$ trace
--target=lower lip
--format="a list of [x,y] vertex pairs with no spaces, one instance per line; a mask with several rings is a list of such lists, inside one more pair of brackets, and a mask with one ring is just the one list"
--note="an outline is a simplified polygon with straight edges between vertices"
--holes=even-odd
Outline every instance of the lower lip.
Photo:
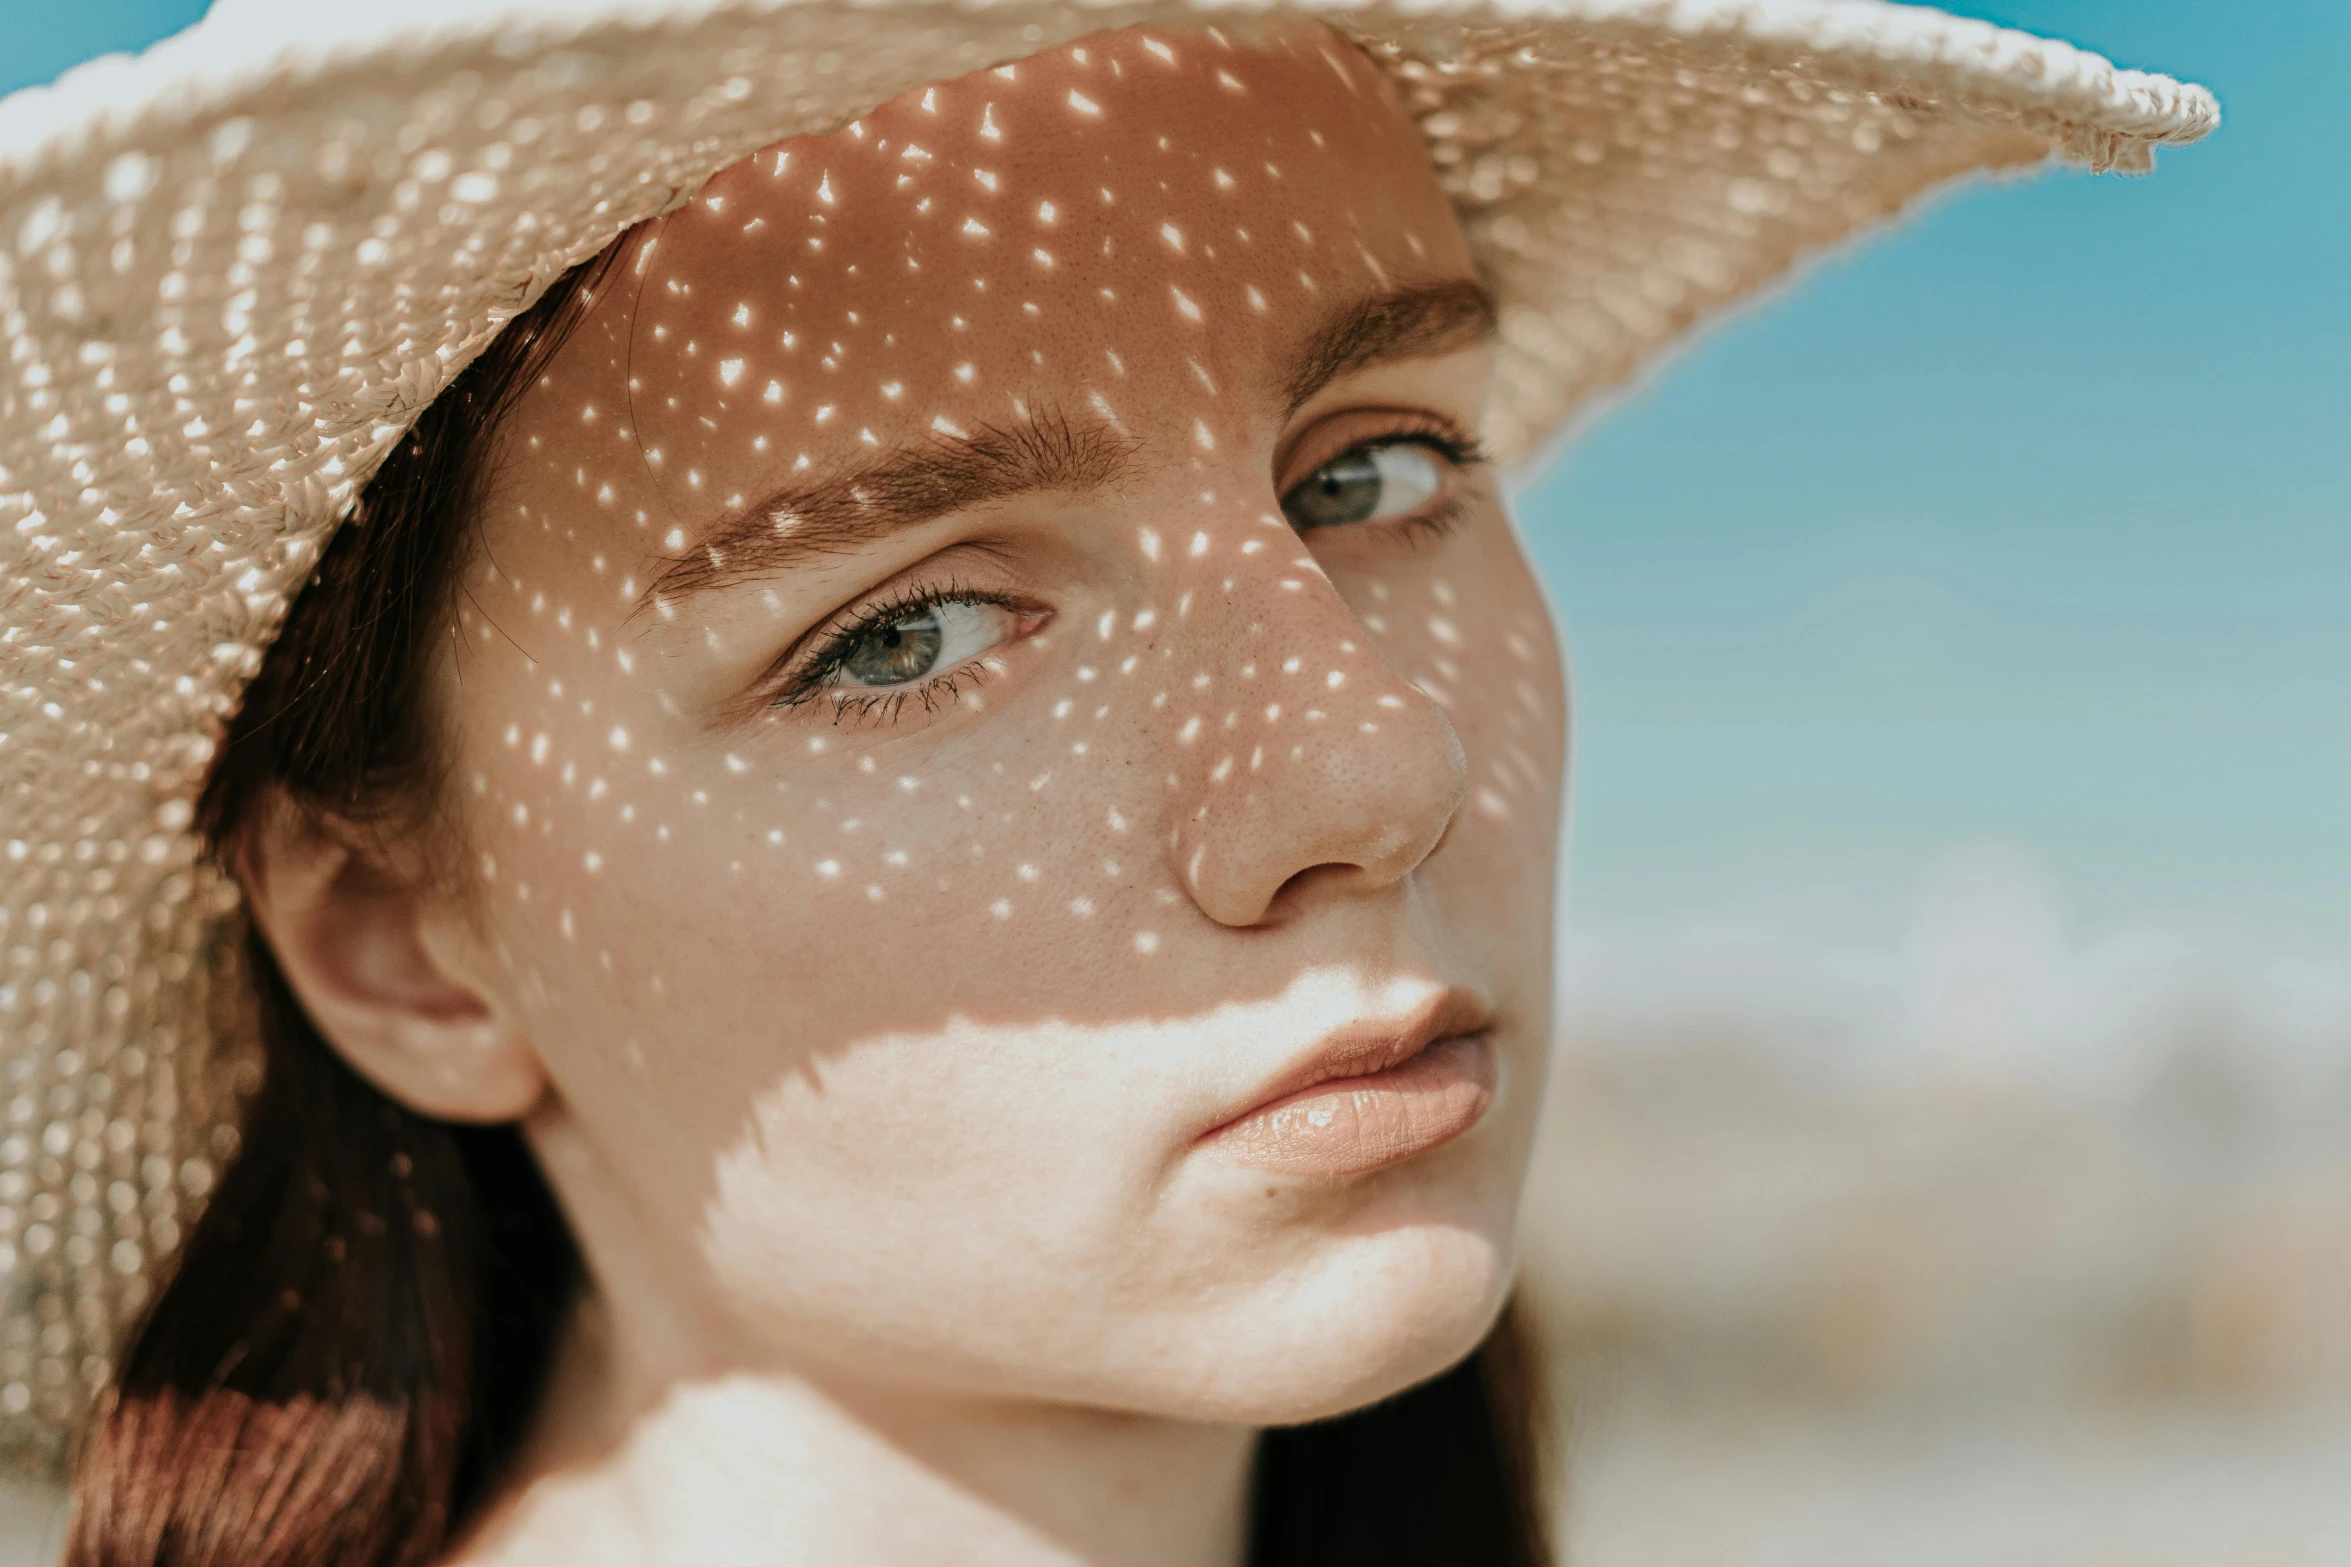
[[1401,1065],[1379,1073],[1320,1082],[1213,1130],[1199,1144],[1235,1162],[1278,1174],[1325,1179],[1359,1176],[1412,1159],[1463,1135],[1481,1119],[1494,1099],[1497,1066],[1489,1035],[1481,1033],[1438,1040]]

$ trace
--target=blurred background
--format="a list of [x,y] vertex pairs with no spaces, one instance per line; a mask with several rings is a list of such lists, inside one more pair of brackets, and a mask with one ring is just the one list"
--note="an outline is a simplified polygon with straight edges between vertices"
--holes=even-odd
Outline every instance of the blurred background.
[[[2341,0],[1967,0],[1955,7],[2213,86],[2227,123],[2141,181],[2062,174],[1966,188],[1720,328],[1614,408],[1519,503],[1573,647],[1581,727],[1557,1080],[1531,1198],[1529,1287],[1550,1326],[1569,1557],[1580,1567],[2304,1567],[2351,1562],[2351,180],[2340,113],[2351,27]],[[186,26],[201,0],[0,0],[0,92]],[[27,1489],[0,1494],[0,1562],[42,1560],[51,1500]]]
[[1569,1547],[1578,1567],[2252,1567],[2351,1563],[2351,273],[2351,176],[2335,158],[2351,13],[2339,0],[1963,0],[1957,7],[2213,86],[2225,125],[2142,181],[2060,174],[1966,189],[1715,332],[1595,425],[1520,505],[1572,642],[1581,720],[1559,1074],[1533,1193],[1531,1285],[1549,1314],[1565,1436]]

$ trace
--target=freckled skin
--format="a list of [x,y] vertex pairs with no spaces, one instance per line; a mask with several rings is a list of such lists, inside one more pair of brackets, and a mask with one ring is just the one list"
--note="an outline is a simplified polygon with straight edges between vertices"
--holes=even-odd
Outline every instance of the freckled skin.
[[[1550,1025],[1550,926],[1567,716],[1556,643],[1487,468],[1451,475],[1459,513],[1444,529],[1371,522],[1298,534],[1282,520],[1281,494],[1348,446],[1433,417],[1476,429],[1491,362],[1477,346],[1344,374],[1294,410],[1285,395],[1297,351],[1326,312],[1372,292],[1474,276],[1419,139],[1368,60],[1319,30],[1229,47],[1201,35],[1125,32],[900,98],[838,133],[781,144],[723,173],[627,254],[592,314],[514,411],[438,686],[480,940],[500,977],[494,1006],[530,1039],[551,1085],[527,1124],[597,1269],[740,1363],[782,1365],[842,1388],[941,1389],[1259,1425],[1326,1414],[1387,1395],[1469,1350],[1501,1300]],[[1221,1164],[1192,1145],[1333,1027],[1401,1013],[1450,984],[1491,1009],[1502,1084],[1488,1116],[1460,1139],[1365,1177],[1325,1182]],[[1108,487],[992,501],[722,592],[648,604],[646,588],[721,518],[792,482],[925,437],[1018,427],[1044,410],[1115,431],[1125,465]],[[949,690],[884,711],[768,705],[770,667],[818,626],[946,584],[1017,602],[1016,628]]]

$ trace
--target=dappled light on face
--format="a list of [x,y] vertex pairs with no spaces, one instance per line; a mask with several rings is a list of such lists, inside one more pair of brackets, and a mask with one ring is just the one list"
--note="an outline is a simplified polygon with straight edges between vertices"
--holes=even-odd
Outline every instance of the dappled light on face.
[[[836,132],[763,149],[628,241],[581,326],[518,403],[454,610],[441,690],[457,757],[447,790],[501,970],[567,1104],[632,1161],[630,1180],[692,1195],[740,1292],[783,1288],[741,1256],[821,1257],[813,1193],[923,1235],[954,1221],[994,1234],[1003,1183],[926,1217],[893,1204],[915,1176],[988,1164],[1069,1175],[1071,1116],[1087,1118],[1098,1199],[1062,1218],[1098,1268],[1151,1228],[1138,1209],[1176,1201],[1168,1253],[1232,1242],[1242,1187],[1299,1224],[1337,1211],[1325,1186],[1279,1173],[1188,1198],[1200,1087],[1298,1056],[1355,1013],[1428,992],[1471,999],[1512,1071],[1449,1086],[1485,1120],[1430,1168],[1460,1241],[1393,1241],[1496,1267],[1526,1130],[1547,1016],[1548,918],[1565,715],[1550,628],[1476,451],[1491,313],[1418,141],[1371,62],[1317,29],[1256,40],[1129,30],[905,95]],[[803,1145],[782,1167],[740,1150],[747,1105],[785,1105]],[[803,1183],[817,1148],[864,1184]],[[1327,1287],[1373,1264],[1334,1239]]]
[[[1257,483],[1192,489],[1179,550],[1148,522],[1132,528],[1144,602],[1100,617],[1068,694],[1045,702],[1059,742],[989,764],[946,808],[968,836],[950,854],[891,840],[875,818],[906,808],[931,821],[921,769],[893,774],[877,810],[835,801],[870,790],[881,766],[859,720],[898,722],[931,665],[961,673],[913,699],[924,715],[984,713],[991,684],[1083,637],[1067,616],[976,599],[910,607],[885,658],[861,648],[822,696],[750,717],[714,778],[678,752],[677,731],[714,716],[707,669],[770,656],[811,617],[790,568],[826,565],[957,505],[1106,482],[1155,446],[1137,427],[1171,428],[1185,467],[1213,480],[1221,428],[1263,467],[1262,444],[1222,385],[1249,383],[1258,317],[1342,280],[1374,290],[1430,254],[1411,216],[1299,199],[1292,185],[1355,191],[1333,142],[1392,152],[1399,134],[1367,63],[1319,39],[1293,48],[1280,67],[1319,66],[1315,114],[1264,118],[1236,137],[1202,133],[1197,97],[1246,103],[1269,65],[1216,38],[1106,38],[912,94],[837,133],[756,154],[637,240],[584,329],[535,392],[501,531],[554,546],[528,574],[505,542],[478,562],[458,619],[470,661],[516,660],[538,698],[499,738],[529,769],[504,790],[480,767],[481,880],[519,905],[546,905],[565,941],[580,940],[579,902],[499,861],[498,836],[553,839],[578,807],[605,840],[577,849],[576,871],[607,886],[622,858],[720,832],[736,839],[724,874],[804,880],[811,898],[968,895],[1000,923],[1048,904],[1090,921],[1123,900],[1043,883],[1033,860],[994,866],[993,837],[1064,795],[1107,787],[1116,797],[1086,814],[1119,838],[1155,822],[1196,901],[1222,860],[1213,827],[1263,793],[1317,793],[1316,772],[1422,706],[1411,681],[1364,646],[1319,565]],[[1152,797],[1135,787],[1129,732],[1138,717],[1173,736]],[[1429,832],[1388,823],[1371,857],[1401,853]],[[1160,933],[1138,927],[1126,950],[1152,956]],[[613,677],[648,688],[629,702],[608,695]],[[1216,906],[1246,923],[1254,892]],[[1444,230],[1442,210],[1424,199],[1419,225]]]

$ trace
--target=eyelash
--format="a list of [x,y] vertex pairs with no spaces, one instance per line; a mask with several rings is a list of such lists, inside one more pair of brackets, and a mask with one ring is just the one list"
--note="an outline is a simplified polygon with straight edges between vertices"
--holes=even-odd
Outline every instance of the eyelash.
[[[1459,473],[1485,465],[1491,460],[1479,440],[1442,415],[1417,410],[1400,412],[1393,428],[1363,437],[1330,454],[1315,470],[1354,451],[1402,445],[1418,445],[1434,452]],[[1421,511],[1388,521],[1382,526],[1414,546],[1449,535],[1465,513],[1466,499],[1458,485],[1450,485],[1435,503]]]
[[1353,446],[1381,446],[1399,444],[1420,444],[1436,451],[1455,466],[1467,470],[1484,464],[1490,459],[1481,443],[1450,420],[1432,413],[1412,411],[1404,413],[1395,429],[1357,441]]
[[988,604],[1019,615],[1032,608],[1008,594],[965,586],[952,581],[901,592],[857,609],[849,619],[825,631],[795,673],[790,673],[767,705],[772,710],[791,710],[827,701],[833,708],[833,721],[878,719],[893,722],[906,702],[917,701],[927,714],[969,684],[982,684],[989,674],[984,657],[972,659],[910,687],[863,690],[826,684],[863,638],[924,610],[952,602]]
[[[846,720],[894,722],[907,702],[918,702],[926,714],[964,689],[964,683],[982,684],[989,674],[984,659],[974,659],[912,687],[865,692],[826,684],[862,639],[912,615],[951,602],[990,604],[1018,614],[1028,607],[1006,594],[950,582],[904,591],[860,608],[847,620],[822,633],[816,645],[766,705],[779,712],[830,701],[836,725]],[[1420,411],[1404,416],[1394,428],[1350,444],[1325,460],[1330,463],[1354,450],[1411,444],[1431,449],[1457,471],[1466,471],[1489,461],[1480,443],[1447,419]],[[1414,541],[1444,537],[1460,521],[1465,501],[1456,485],[1431,508],[1393,521],[1388,526]]]

